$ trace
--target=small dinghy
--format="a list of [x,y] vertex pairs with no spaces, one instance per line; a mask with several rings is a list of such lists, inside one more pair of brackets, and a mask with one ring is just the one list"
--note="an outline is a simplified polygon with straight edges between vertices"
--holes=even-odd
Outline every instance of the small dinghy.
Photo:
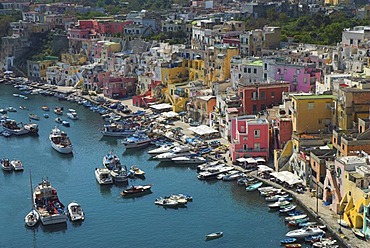
[[215,239],[220,238],[223,236],[223,232],[215,232],[213,233],[208,234],[204,237],[206,237],[206,241]]
[[32,227],[36,225],[38,223],[39,219],[39,215],[37,211],[33,209],[33,210],[30,211],[25,217],[25,223],[28,227]]

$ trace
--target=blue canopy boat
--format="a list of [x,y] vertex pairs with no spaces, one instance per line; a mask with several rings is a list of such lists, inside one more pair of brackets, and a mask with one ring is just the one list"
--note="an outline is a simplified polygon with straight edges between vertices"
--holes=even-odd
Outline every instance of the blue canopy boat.
[[283,244],[289,244],[293,243],[298,239],[294,238],[288,238],[281,240],[280,243]]

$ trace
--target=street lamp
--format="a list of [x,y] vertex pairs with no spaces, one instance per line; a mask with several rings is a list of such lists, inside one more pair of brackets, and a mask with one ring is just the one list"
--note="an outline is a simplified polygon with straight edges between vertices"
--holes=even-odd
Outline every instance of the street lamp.
[[341,229],[342,223],[342,217],[344,212],[343,211],[339,211],[339,213],[338,213],[340,218],[339,221],[339,227],[338,231],[341,235],[343,233]]

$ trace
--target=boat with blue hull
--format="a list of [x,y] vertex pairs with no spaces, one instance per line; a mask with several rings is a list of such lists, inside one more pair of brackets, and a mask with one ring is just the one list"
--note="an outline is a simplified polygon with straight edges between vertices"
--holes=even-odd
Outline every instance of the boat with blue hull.
[[134,134],[134,135],[123,140],[122,143],[126,148],[126,149],[144,147],[150,145],[151,141],[151,140],[147,135],[143,134]]

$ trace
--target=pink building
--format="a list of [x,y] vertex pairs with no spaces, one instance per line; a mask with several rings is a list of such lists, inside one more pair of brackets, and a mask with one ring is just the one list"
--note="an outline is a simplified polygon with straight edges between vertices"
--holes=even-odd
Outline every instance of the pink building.
[[321,70],[315,68],[314,64],[303,65],[289,64],[276,64],[275,69],[275,80],[282,81],[288,81],[290,84],[290,91],[295,92],[312,92],[315,88],[316,81],[320,81],[322,76]]
[[259,118],[254,115],[248,115],[246,116],[242,116],[231,120],[231,141],[229,149],[231,156],[233,162],[236,162],[236,159],[244,157],[262,157],[268,160],[269,154],[269,124],[267,120]]
[[103,79],[103,90],[104,96],[117,99],[118,98],[122,98],[134,95],[135,94],[136,86],[136,78],[126,77],[115,77],[111,76]]

